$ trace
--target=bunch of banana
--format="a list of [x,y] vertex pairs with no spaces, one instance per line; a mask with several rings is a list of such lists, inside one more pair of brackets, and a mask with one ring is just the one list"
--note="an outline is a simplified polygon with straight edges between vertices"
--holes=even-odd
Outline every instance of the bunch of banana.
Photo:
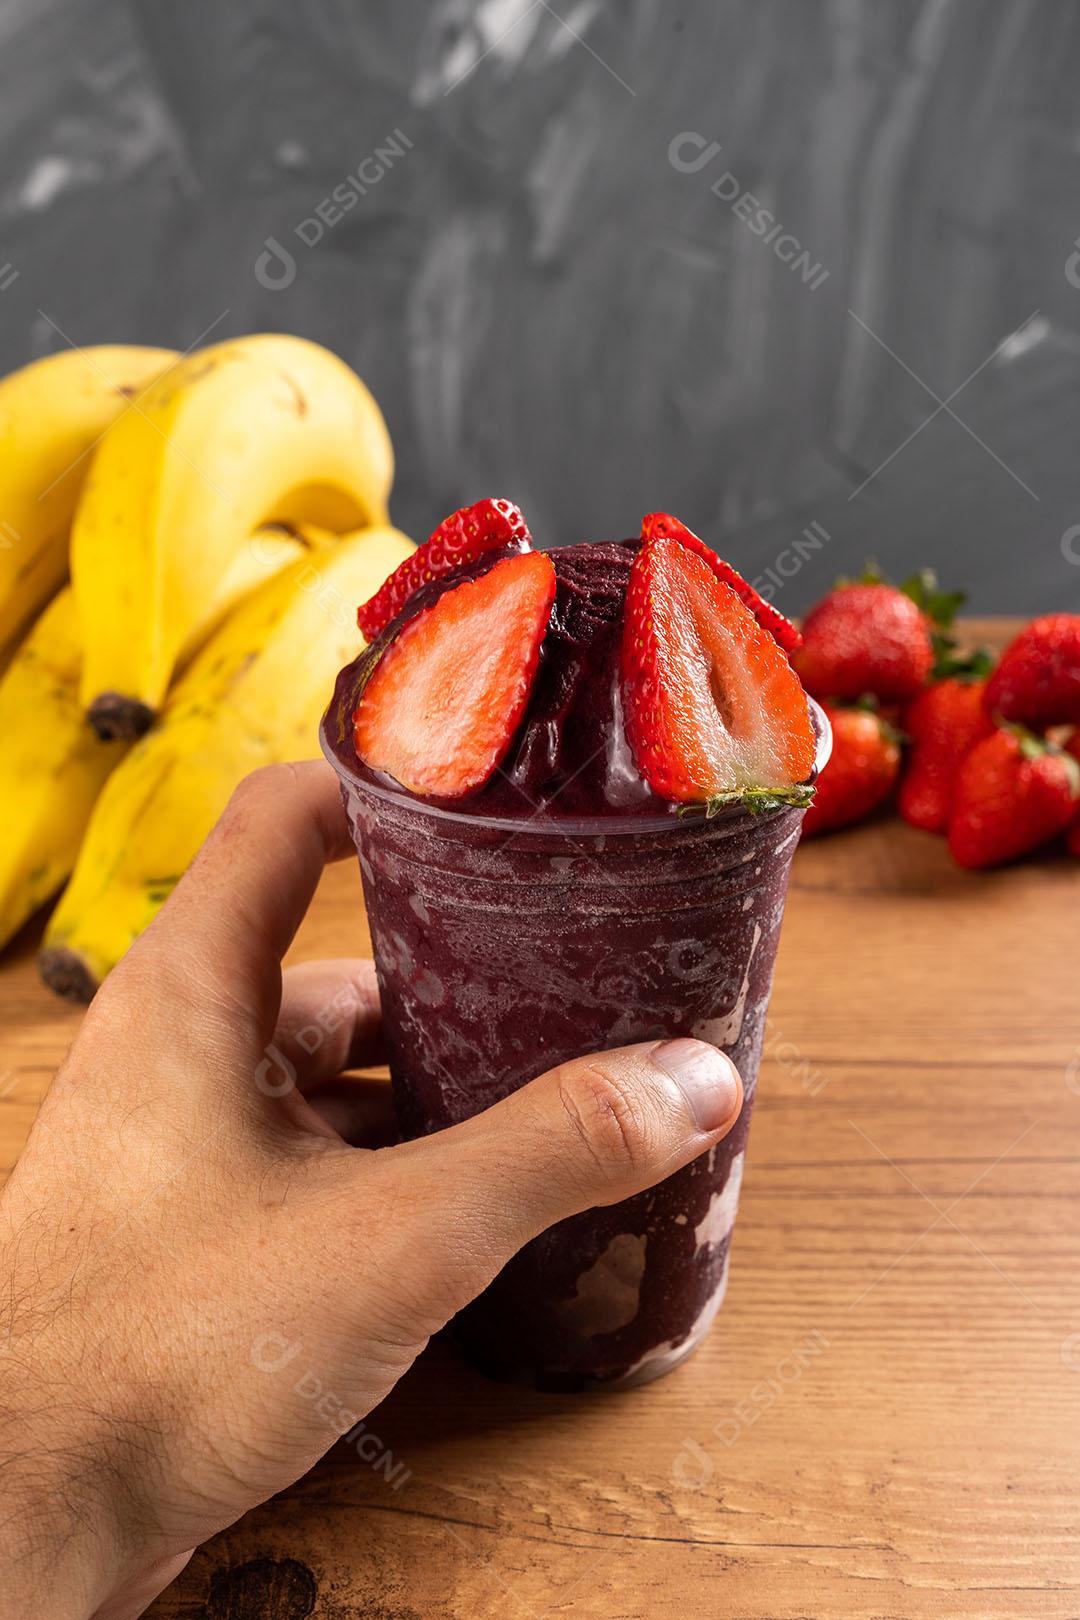
[[318,345],[296,337],[260,335],[219,343],[182,359],[109,430],[95,455],[75,517],[71,540],[71,567],[84,651],[80,699],[102,738],[138,736],[151,725],[166,694],[180,651],[237,550],[261,523],[307,521],[337,532],[385,523],[394,459],[385,423],[369,391],[345,363]]
[[[128,746],[124,741],[101,742],[88,723],[78,700],[82,653],[73,593],[69,587],[60,591],[36,622],[0,680],[0,801],[6,805],[5,831],[0,843],[0,943],[2,947],[69,876],[98,793]],[[331,536],[309,529],[294,533],[283,530],[261,530],[239,551],[180,656],[181,665],[215,631],[240,599],[312,548],[329,543]]]
[[177,683],[156,724],[114,769],[98,799],[71,879],[46,933],[40,968],[47,983],[63,995],[85,1000],[155,914],[193,857],[239,780],[254,768],[270,762],[313,757],[317,752],[316,719],[325,705],[337,671],[358,649],[354,610],[412,550],[412,542],[390,527],[363,530],[292,564],[242,602],[194,658]]
[[21,630],[57,591],[68,573],[68,543],[72,519],[90,463],[90,454],[110,426],[130,407],[146,387],[178,359],[173,350],[103,346],[62,352],[28,365],[0,381],[0,659],[7,653]]
[[[8,812],[0,853],[0,946],[78,867],[48,940],[46,975],[92,986],[125,949],[185,866],[239,778],[260,762],[314,753],[316,725],[337,668],[361,646],[351,613],[410,549],[410,541],[384,526],[394,461],[387,431],[374,399],[348,366],[317,344],[293,337],[256,334],[180,357],[170,350],[99,346],[50,356],[0,381],[0,764],[0,793]],[[131,745],[165,706],[159,725],[129,756]],[[337,633],[329,635],[322,616],[330,600]]]

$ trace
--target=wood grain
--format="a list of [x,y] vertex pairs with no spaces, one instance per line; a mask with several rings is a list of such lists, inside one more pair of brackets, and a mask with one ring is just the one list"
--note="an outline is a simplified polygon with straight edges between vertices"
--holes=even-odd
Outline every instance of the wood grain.
[[[209,1544],[152,1612],[163,1620],[369,1616],[390,1620],[573,1616],[583,1620],[672,1620],[690,1613],[754,1620],[914,1617],[1074,1620],[1080,1613],[1080,1142],[1080,1036],[1075,947],[1080,868],[1055,855],[978,877],[952,867],[942,844],[888,819],[797,852],[727,1304],[705,1347],[671,1378],[640,1390],[593,1399],[543,1396],[484,1381],[438,1343],[372,1418],[371,1429],[409,1473],[396,1487],[354,1451],[341,1446],[304,1481]],[[11,1167],[54,1066],[79,1023],[36,984],[29,932],[0,973],[0,1165]],[[367,948],[354,869],[329,872],[293,953],[300,958]]]

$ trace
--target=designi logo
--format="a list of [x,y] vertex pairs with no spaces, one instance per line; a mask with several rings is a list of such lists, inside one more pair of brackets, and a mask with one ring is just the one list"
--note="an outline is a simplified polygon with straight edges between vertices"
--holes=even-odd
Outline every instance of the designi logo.
[[264,250],[255,261],[254,273],[257,280],[265,289],[272,291],[283,290],[291,285],[295,279],[297,271],[296,259],[273,235],[266,238]]

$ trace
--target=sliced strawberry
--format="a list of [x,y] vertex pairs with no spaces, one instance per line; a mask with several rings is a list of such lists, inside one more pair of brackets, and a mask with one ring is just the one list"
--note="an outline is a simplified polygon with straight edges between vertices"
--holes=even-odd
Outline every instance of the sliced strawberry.
[[454,512],[439,525],[429,539],[399,565],[372,598],[358,608],[357,621],[362,633],[370,643],[397,614],[418,588],[434,579],[445,577],[454,569],[475,559],[483,553],[505,547],[529,550],[531,535],[520,509],[508,500],[489,498]]
[[770,632],[782,648],[789,654],[802,645],[802,634],[786,617],[762,598],[752,585],[677,518],[666,512],[655,512],[647,515],[642,521],[641,536],[644,542],[663,536],[679,540],[705,562],[720,581],[730,587],[764,628]]
[[450,798],[462,797],[485,784],[503,758],[523,716],[537,670],[540,648],[550,617],[556,586],[555,571],[548,555],[531,552],[502,560],[481,577],[451,588],[404,626],[379,660],[365,688],[353,720],[356,754],[372,769],[388,773],[412,793]]
[[803,785],[813,770],[816,748],[806,697],[798,679],[778,645],[731,588],[681,540],[663,537],[646,542],[634,560],[626,599],[621,664],[626,731],[639,770],[656,793],[675,802],[706,802],[711,810],[737,798],[759,808],[786,802],[807,803],[810,795]]

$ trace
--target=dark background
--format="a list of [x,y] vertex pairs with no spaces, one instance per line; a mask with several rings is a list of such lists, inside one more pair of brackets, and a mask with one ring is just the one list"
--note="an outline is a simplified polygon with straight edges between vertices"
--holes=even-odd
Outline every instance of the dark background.
[[[189,344],[259,328],[297,331],[334,347],[360,370],[385,409],[398,451],[394,519],[419,538],[450,508],[488,492],[520,499],[542,543],[631,532],[652,507],[673,508],[752,576],[782,581],[782,605],[797,611],[869,554],[897,574],[929,561],[987,612],[1080,607],[1080,12],[1075,0],[324,0],[4,0],[0,20],[0,362],[5,370],[70,340]],[[326,224],[315,208],[365,162],[372,184]],[[671,163],[671,142],[689,131],[721,148],[693,173]],[[271,237],[292,256],[261,261]],[[728,194],[754,196],[740,219]]]

